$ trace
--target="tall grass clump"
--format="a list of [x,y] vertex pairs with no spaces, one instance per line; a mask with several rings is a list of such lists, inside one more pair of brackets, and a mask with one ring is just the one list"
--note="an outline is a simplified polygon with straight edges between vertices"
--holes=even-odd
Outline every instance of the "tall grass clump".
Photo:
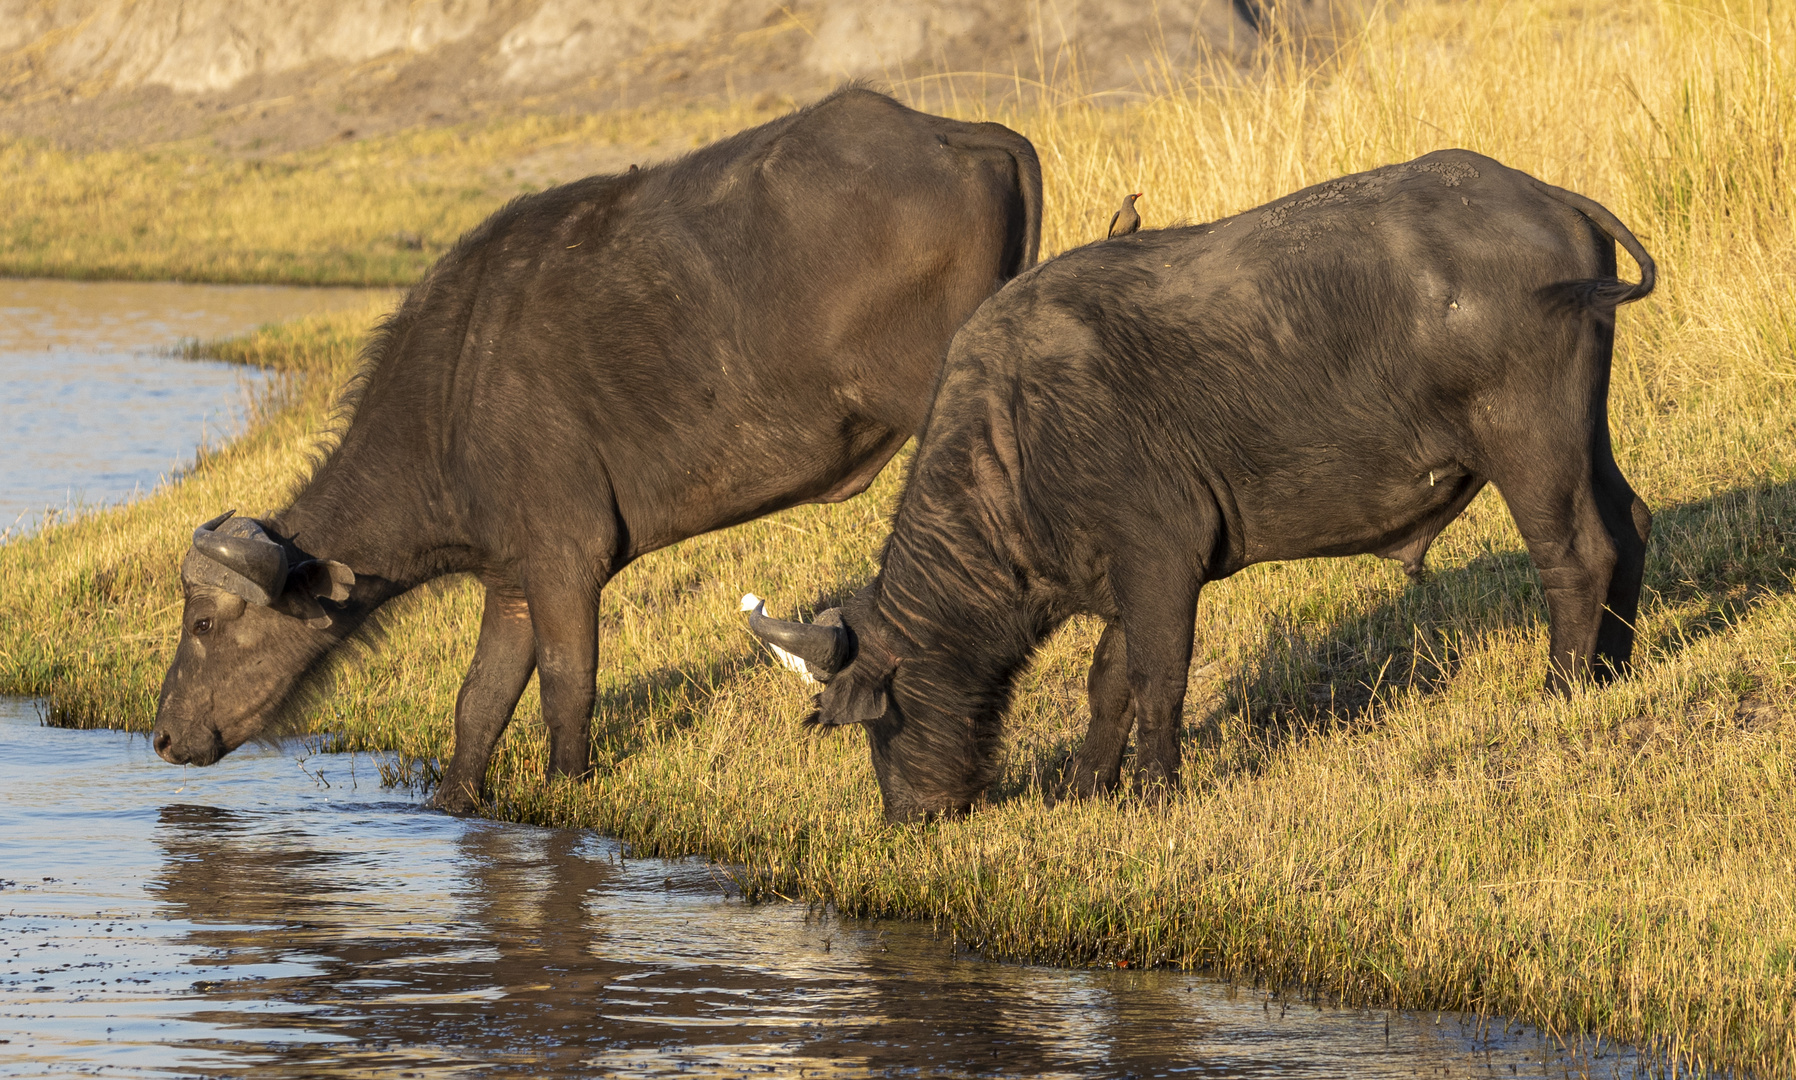
[[[1115,799],[1046,808],[1039,789],[1073,750],[1085,720],[1082,675],[1098,627],[1076,620],[1042,649],[1019,689],[1002,777],[968,820],[887,829],[860,735],[805,736],[806,689],[766,664],[740,625],[733,601],[752,587],[781,615],[809,614],[867,580],[899,479],[890,469],[867,495],[840,506],[802,508],[683,544],[630,566],[605,591],[593,779],[578,785],[544,778],[545,734],[530,694],[494,760],[490,815],[606,830],[647,854],[701,853],[734,863],[749,896],[822,900],[849,914],[925,919],[992,955],[1074,964],[1151,963],[1200,967],[1273,986],[1308,985],[1359,1003],[1467,1009],[1648,1046],[1687,1066],[1796,1077],[1796,430],[1792,429],[1796,264],[1791,205],[1796,16],[1789,8],[1630,0],[1598,9],[1551,0],[1393,7],[1326,56],[1275,50],[1252,77],[1223,86],[1167,80],[1133,101],[1101,103],[1054,86],[991,114],[1032,137],[1047,167],[1049,248],[1095,240],[1123,192],[1142,190],[1148,227],[1236,212],[1308,183],[1448,145],[1474,149],[1600,200],[1626,220],[1660,262],[1660,291],[1621,312],[1611,409],[1621,467],[1656,512],[1632,678],[1564,700],[1544,696],[1547,624],[1537,580],[1498,497],[1488,492],[1439,540],[1422,583],[1373,558],[1261,565],[1205,590],[1185,730],[1185,791],[1165,807]],[[147,500],[0,547],[0,689],[48,697],[58,723],[144,728],[176,635],[176,561],[194,523],[224,508],[271,509],[290,496],[327,424],[329,390],[345,378],[365,319],[319,321],[225,348],[292,373],[287,396],[255,431]],[[378,652],[340,665],[336,692],[310,719],[339,746],[385,751],[393,779],[428,783],[450,744],[450,713],[478,621],[478,592],[450,581],[408,600]]]

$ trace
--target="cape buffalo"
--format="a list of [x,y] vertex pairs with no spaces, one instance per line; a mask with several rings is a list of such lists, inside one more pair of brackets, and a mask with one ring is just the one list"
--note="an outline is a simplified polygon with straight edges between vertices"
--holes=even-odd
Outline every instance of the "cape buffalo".
[[[1257,562],[1372,552],[1419,570],[1428,545],[1488,481],[1500,489],[1540,574],[1551,618],[1551,686],[1620,673],[1628,664],[1650,515],[1616,468],[1606,410],[1616,306],[1651,292],[1655,265],[1626,227],[1599,204],[1472,153],[1453,150],[1324,183],[1226,220],[1097,242],[1040,265],[987,301],[956,337],[874,580],[822,626],[777,622],[757,613],[750,625],[828,680],[812,722],[864,725],[889,819],[965,811],[989,782],[1014,679],[1040,641],[1076,612],[1107,619],[1089,674],[1090,729],[1066,776],[1072,794],[1114,788],[1131,726],[1138,723],[1137,777],[1144,788],[1177,784],[1181,717],[1199,588]],[[1640,265],[1639,285],[1616,279],[1615,241]]]
[[435,803],[458,810],[477,800],[490,756],[533,670],[539,672],[552,773],[577,777],[589,770],[599,591],[621,567],[656,548],[800,503],[843,500],[861,491],[921,423],[950,336],[987,295],[1036,261],[1041,205],[1039,162],[1028,140],[997,124],[969,124],[918,113],[872,91],[854,89],[661,166],[578,181],[515,200],[462,239],[408,294],[371,343],[343,436],[287,508],[264,519],[220,518],[199,527],[183,563],[185,604],[179,648],[161,690],[154,747],[169,762],[208,765],[258,733],[302,696],[331,653],[385,602],[443,574],[475,574],[487,589],[477,649],[456,703],[454,751]]

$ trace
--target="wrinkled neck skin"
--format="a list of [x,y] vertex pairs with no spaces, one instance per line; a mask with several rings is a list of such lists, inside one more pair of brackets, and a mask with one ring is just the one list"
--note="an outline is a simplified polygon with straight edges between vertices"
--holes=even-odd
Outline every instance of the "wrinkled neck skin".
[[996,778],[1005,715],[1017,676],[1039,644],[1060,621],[1041,608],[1010,561],[968,522],[924,506],[903,507],[884,552],[880,574],[845,612],[861,643],[855,664],[866,663],[869,671],[890,670],[890,707],[881,718],[866,723],[870,749],[888,820],[901,823],[966,813]]
[[401,410],[380,401],[377,387],[363,400],[341,444],[320,467],[291,505],[270,519],[273,531],[288,545],[290,556],[333,560],[347,565],[357,575],[351,603],[378,605],[436,577],[477,569],[465,531],[453,523],[465,518],[447,496],[428,438],[417,418],[390,415]]

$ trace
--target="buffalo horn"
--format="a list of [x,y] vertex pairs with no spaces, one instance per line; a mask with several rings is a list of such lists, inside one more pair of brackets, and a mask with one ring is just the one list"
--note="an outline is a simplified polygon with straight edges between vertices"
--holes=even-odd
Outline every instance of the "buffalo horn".
[[786,666],[802,673],[814,681],[825,682],[847,665],[852,649],[850,633],[840,622],[839,613],[827,612],[814,624],[773,619],[765,614],[763,601],[752,594],[746,594],[741,601],[741,609],[749,613],[749,625],[752,632],[775,652]]
[[[288,572],[288,564],[285,548],[270,539],[258,524],[248,519],[240,519],[231,525],[228,532],[221,532],[219,528],[234,511],[204,523],[193,532],[192,545],[194,552],[228,571],[241,581],[222,581],[217,583],[253,602],[264,605],[270,604],[284,589]],[[245,583],[251,588],[240,588]]]

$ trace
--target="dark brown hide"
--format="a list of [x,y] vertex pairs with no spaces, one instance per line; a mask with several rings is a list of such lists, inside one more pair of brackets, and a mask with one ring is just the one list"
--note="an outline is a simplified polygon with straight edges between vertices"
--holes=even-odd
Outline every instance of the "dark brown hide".
[[[1187,228],[1142,232],[1074,250],[1022,276],[985,304],[956,336],[875,581],[842,610],[858,651],[821,694],[822,724],[865,723],[888,816],[899,819],[965,810],[988,783],[1015,676],[1044,636],[1077,612],[1109,620],[1090,673],[1091,729],[1068,775],[1075,794],[1115,786],[1132,726],[1142,787],[1177,784],[1181,717],[1199,588],[1257,562],[1377,552],[1418,570],[1428,545],[1488,481],[1503,493],[1540,575],[1551,620],[1551,687],[1617,675],[1628,666],[1650,516],[1613,461],[1606,405],[1616,305],[1650,293],[1655,268],[1637,240],[1603,207],[1472,153],[1448,151],[1329,182],[1228,219]],[[1616,241],[1641,265],[1640,285],[1616,279]]]
[[[354,585],[340,604],[297,581],[272,606],[251,602],[206,582],[188,580],[183,636],[160,699],[156,745],[169,761],[207,764],[261,730],[300,695],[332,651],[384,602],[443,574],[472,573],[487,586],[487,604],[475,657],[457,702],[455,750],[436,803],[464,809],[478,798],[489,758],[533,669],[539,674],[554,774],[579,777],[589,769],[599,592],[611,575],[643,553],[799,503],[842,500],[862,491],[922,420],[948,340],[983,299],[1036,260],[1041,176],[1030,143],[1004,127],[929,117],[869,91],[853,89],[667,164],[579,181],[516,200],[462,239],[409,294],[371,346],[353,417],[340,443],[289,507],[261,523],[294,565],[331,560],[353,571]],[[292,614],[311,602],[327,607],[328,626]]]

